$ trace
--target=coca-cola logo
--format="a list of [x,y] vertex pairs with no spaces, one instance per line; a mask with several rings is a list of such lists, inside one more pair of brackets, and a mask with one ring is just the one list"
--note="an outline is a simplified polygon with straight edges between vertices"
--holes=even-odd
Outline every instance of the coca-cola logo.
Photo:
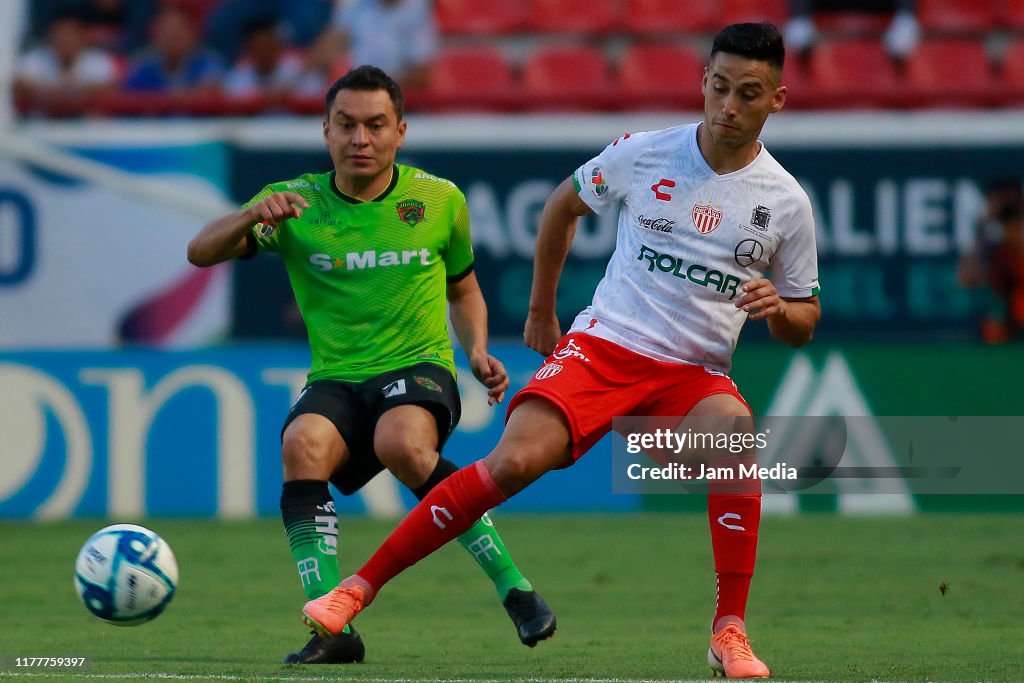
[[667,233],[671,233],[677,222],[663,217],[650,218],[640,215],[638,221],[640,226],[647,229]]

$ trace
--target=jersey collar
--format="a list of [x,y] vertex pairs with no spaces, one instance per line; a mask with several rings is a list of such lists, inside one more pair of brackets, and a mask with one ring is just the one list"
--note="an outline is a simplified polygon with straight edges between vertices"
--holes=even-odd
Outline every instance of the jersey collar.
[[[336,180],[336,170],[332,170],[330,174],[330,185],[335,194],[341,199],[346,202],[355,205],[367,202],[346,194],[339,189]],[[399,178],[399,170],[396,163],[392,168],[392,177],[386,189],[369,202],[380,202],[390,195],[397,185]]]

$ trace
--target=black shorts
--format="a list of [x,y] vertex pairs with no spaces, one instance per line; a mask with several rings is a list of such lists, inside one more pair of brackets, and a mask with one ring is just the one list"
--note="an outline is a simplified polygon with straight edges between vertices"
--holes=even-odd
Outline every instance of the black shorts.
[[437,423],[439,452],[461,417],[461,404],[456,382],[448,370],[434,363],[421,363],[402,369],[382,374],[359,383],[331,380],[316,380],[306,385],[286,417],[281,434],[298,415],[310,413],[324,416],[334,424],[348,447],[350,455],[346,464],[332,475],[331,481],[344,496],[353,494],[384,469],[373,448],[373,437],[378,420],[385,411],[403,405],[420,405],[431,412]]

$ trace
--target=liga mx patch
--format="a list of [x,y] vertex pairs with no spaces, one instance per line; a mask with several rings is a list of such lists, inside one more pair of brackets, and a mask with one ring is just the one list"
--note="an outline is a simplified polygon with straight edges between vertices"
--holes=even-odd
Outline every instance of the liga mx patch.
[[555,363],[545,363],[536,373],[534,377],[538,380],[543,380],[554,376],[562,372],[563,366]]
[[425,204],[421,201],[414,199],[410,199],[397,203],[396,209],[401,220],[412,226],[416,225],[424,219],[425,213]]
[[443,393],[442,387],[434,380],[428,377],[414,376],[415,382],[427,390],[436,392]]

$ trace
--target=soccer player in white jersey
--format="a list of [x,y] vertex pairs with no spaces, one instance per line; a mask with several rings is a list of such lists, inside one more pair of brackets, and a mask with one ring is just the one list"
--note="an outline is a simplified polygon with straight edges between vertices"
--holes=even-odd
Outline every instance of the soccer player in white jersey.
[[[765,320],[773,337],[797,348],[809,341],[820,315],[813,219],[806,194],[757,139],[768,116],[784,107],[787,91],[781,80],[785,49],[777,29],[769,24],[739,24],[726,27],[715,38],[701,85],[706,104],[702,123],[621,137],[577,170],[552,193],[541,216],[525,343],[548,357],[529,384],[511,400],[503,436],[491,454],[445,479],[414,508],[366,564],[327,595],[305,604],[305,621],[326,637],[339,633],[391,578],[460,534],[479,517],[550,470],[570,465],[610,430],[613,415],[683,416],[750,420],[751,410],[727,374],[740,329],[746,320]],[[755,482],[738,489],[709,488],[708,509],[718,590],[708,663],[731,678],[767,677],[770,669],[753,654],[746,636],[745,609],[755,561],[760,512],[760,486]],[[579,215],[618,211],[618,244],[592,302],[563,337],[555,313],[556,287]]]

